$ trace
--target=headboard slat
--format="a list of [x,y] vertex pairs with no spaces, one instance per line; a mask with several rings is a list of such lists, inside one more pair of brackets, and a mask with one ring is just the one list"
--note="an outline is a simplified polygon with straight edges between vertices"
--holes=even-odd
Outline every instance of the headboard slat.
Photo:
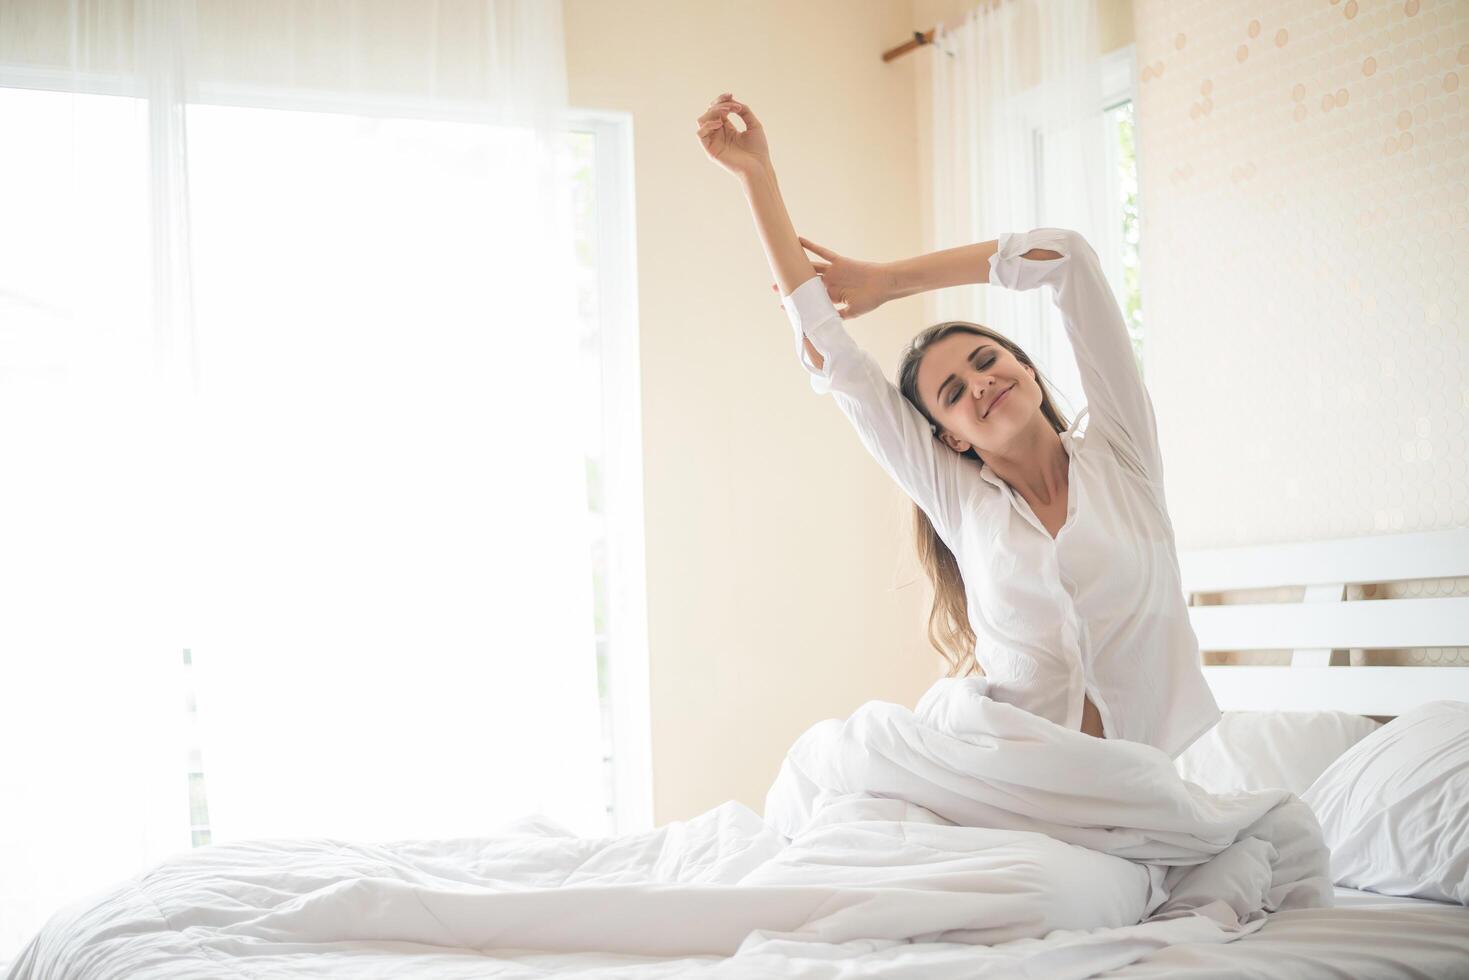
[[1202,651],[1235,651],[1277,649],[1389,649],[1469,645],[1469,597],[1444,597],[1329,603],[1275,603],[1189,607],[1190,618]]
[[1277,710],[1288,711],[1335,710],[1364,715],[1389,716],[1401,715],[1424,703],[1437,700],[1469,701],[1469,669],[1454,667],[1362,667],[1210,666],[1202,668],[1221,710]]
[[1184,592],[1193,593],[1333,583],[1374,583],[1469,576],[1469,527],[1443,530],[1294,543],[1197,550],[1179,553]]

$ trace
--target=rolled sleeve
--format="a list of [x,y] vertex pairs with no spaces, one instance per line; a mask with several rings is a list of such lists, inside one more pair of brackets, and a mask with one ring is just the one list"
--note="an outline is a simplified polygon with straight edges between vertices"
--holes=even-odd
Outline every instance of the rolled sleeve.
[[[999,236],[995,253],[990,257],[991,283],[1013,290],[1029,290],[1046,284],[1057,285],[1068,270],[1068,264],[1080,234],[1062,229],[1043,228],[1024,233],[1007,233]],[[1038,248],[1059,252],[1061,259],[1023,259],[1025,253]]]
[[[821,277],[816,275],[801,284],[790,295],[782,297],[782,304],[792,325],[798,361],[809,371],[812,389],[819,394],[831,392],[836,371],[849,356],[854,345],[842,324],[841,316],[832,303]],[[807,338],[823,357],[823,365],[819,370],[807,357],[804,344]]]
[[[1153,407],[1136,362],[1123,316],[1096,254],[1082,234],[1067,229],[1045,228],[999,236],[996,251],[990,258],[991,283],[1019,291],[1049,285],[1075,356],[1092,423],[1102,422],[1121,463],[1145,480],[1161,489],[1163,469]],[[1023,256],[1032,249],[1046,249],[1060,254],[1058,259],[1028,259]]]

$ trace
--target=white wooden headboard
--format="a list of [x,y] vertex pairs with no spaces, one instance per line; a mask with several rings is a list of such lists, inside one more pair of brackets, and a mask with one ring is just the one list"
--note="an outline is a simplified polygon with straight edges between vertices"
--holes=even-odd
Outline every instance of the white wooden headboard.
[[1469,576],[1469,527],[1450,530],[1182,552],[1179,557],[1185,595],[1289,586],[1306,587],[1303,602],[1189,606],[1189,614],[1202,651],[1292,650],[1290,666],[1204,666],[1204,672],[1222,710],[1336,710],[1375,716],[1397,716],[1427,701],[1445,699],[1469,701],[1469,666],[1331,666],[1331,650],[1469,646],[1469,597],[1403,598],[1345,602],[1348,585]]

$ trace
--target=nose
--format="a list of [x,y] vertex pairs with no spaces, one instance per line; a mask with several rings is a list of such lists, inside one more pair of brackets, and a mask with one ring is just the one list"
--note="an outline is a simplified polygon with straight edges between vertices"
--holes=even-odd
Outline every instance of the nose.
[[982,397],[992,382],[992,378],[975,377],[971,383],[971,388],[973,397],[978,398]]

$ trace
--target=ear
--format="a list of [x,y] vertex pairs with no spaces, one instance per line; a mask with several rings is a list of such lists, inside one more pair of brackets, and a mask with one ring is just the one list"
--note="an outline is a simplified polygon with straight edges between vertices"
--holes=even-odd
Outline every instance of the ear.
[[971,443],[959,438],[946,431],[941,433],[939,437],[944,444],[957,453],[962,454],[971,448]]

